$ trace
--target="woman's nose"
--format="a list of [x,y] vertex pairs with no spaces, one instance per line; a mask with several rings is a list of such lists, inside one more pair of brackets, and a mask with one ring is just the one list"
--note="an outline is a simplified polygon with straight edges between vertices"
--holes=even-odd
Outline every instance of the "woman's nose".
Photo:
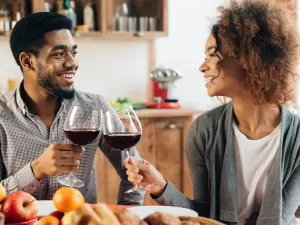
[[199,70],[200,72],[205,73],[209,68],[207,64],[205,63],[207,62],[203,62],[200,67]]

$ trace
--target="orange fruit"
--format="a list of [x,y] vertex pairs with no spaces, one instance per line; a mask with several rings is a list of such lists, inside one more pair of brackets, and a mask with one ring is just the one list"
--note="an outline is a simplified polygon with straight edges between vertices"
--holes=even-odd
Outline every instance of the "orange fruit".
[[40,218],[37,224],[38,225],[60,225],[60,223],[59,219],[53,216],[47,216]]
[[53,196],[53,202],[55,207],[57,211],[64,212],[69,212],[75,210],[85,204],[84,198],[80,191],[76,189],[67,187],[63,187],[59,189],[58,189]]
[[1,183],[0,185],[0,204],[6,197],[6,192],[4,187]]

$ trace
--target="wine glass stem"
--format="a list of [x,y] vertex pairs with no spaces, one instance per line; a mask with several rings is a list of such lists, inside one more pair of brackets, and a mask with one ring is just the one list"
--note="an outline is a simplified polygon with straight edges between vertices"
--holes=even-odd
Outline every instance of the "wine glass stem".
[[70,172],[69,177],[68,175],[68,179],[73,180],[74,180],[74,172]]
[[[127,150],[126,151],[127,158],[131,158],[130,157],[129,151],[130,153],[130,148]],[[130,190],[138,190],[138,185],[134,185],[134,187]]]
[[67,178],[69,181],[69,186],[72,187],[73,187],[74,183],[75,183],[75,179],[74,172],[70,172],[70,173]]
[[129,153],[130,149],[126,150],[127,159],[128,158],[130,157]]

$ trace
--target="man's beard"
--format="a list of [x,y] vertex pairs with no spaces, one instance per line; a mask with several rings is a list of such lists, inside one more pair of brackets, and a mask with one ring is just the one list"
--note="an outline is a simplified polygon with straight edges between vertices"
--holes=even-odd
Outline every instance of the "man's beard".
[[64,89],[57,86],[49,76],[45,75],[44,74],[42,71],[39,71],[37,75],[37,85],[42,88],[48,93],[51,95],[58,97],[62,99],[70,99],[74,97],[75,92],[73,87],[68,89]]

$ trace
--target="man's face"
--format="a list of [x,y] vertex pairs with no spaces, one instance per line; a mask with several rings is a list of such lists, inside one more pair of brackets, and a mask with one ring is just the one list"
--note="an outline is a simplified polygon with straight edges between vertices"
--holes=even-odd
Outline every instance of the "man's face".
[[37,86],[42,89],[47,93],[51,95],[63,98],[72,98],[74,94],[74,86],[73,88],[74,78],[75,74],[78,68],[78,63],[75,57],[77,53],[77,47],[69,30],[64,29],[62,30],[54,31],[46,33],[45,38],[45,45],[41,48],[38,56],[36,62],[37,67],[36,74],[36,78]]

